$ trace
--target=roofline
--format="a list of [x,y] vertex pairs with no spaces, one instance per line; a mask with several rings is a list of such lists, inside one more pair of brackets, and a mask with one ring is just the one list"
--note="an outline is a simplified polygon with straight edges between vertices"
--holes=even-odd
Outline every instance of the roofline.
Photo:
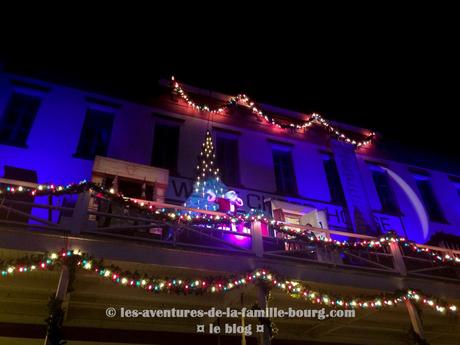
[[[191,93],[208,97],[216,99],[225,102],[229,100],[233,96],[219,92],[194,86],[180,82],[181,87],[185,90]],[[306,118],[309,114],[294,111],[269,104],[255,101],[258,104],[265,110],[269,112],[276,113],[291,118],[302,120],[306,120]],[[378,137],[379,133],[370,129],[328,119],[329,122],[336,126],[346,130],[350,131],[366,136],[370,135],[370,133],[375,132]],[[164,87],[171,88],[171,81],[168,79],[159,79],[159,85]]]

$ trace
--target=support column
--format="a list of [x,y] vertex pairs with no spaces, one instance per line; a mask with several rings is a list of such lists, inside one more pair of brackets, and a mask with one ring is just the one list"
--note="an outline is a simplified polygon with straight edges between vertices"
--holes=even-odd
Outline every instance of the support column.
[[[60,272],[60,276],[55,296],[56,299],[62,301],[65,299],[67,294],[69,282],[69,273],[67,265],[63,265]],[[46,335],[44,343],[44,345],[53,345],[48,337],[48,335]]]
[[255,256],[262,257],[263,255],[263,242],[262,229],[262,225],[260,221],[254,220],[251,224],[251,233],[252,247],[252,251],[257,255]]
[[73,234],[80,234],[81,230],[85,228],[88,224],[88,215],[87,215],[90,199],[90,191],[86,191],[80,194],[79,194],[77,202],[74,209],[70,225],[70,232]]
[[[265,309],[268,308],[268,295],[269,295],[266,287],[263,283],[259,283],[258,285],[257,283],[257,295],[258,303],[259,307],[263,310],[267,310]],[[264,332],[262,333],[257,333],[258,335],[258,345],[270,345],[271,342],[269,329],[267,325],[264,325]]]
[[402,276],[406,276],[407,274],[407,270],[404,261],[403,255],[398,243],[396,242],[390,242],[389,246],[390,248],[393,259],[394,267]]
[[412,327],[415,332],[421,339],[425,340],[425,338],[422,321],[421,317],[419,312],[411,300],[406,300],[405,303],[406,307],[408,311]]
[[56,299],[64,300],[66,296],[68,288],[69,280],[69,271],[67,266],[63,265],[61,269],[60,276],[56,293],[55,298],[56,296]]

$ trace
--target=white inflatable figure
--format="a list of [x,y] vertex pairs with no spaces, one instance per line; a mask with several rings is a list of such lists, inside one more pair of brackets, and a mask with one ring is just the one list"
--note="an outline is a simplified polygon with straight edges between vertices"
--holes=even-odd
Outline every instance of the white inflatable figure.
[[[231,190],[225,193],[222,198],[217,196],[213,191],[209,190],[207,192],[208,196],[207,200],[210,202],[214,202],[218,204],[219,208],[218,211],[222,212],[229,213],[235,214],[237,207],[242,207],[244,204],[242,199],[238,197],[237,193],[235,191]],[[237,231],[235,223],[231,223],[232,231]]]
[[207,200],[210,202],[214,202],[218,204],[220,212],[226,212],[224,213],[230,212],[234,213],[237,207],[242,207],[244,204],[242,199],[238,197],[235,191],[231,190],[225,193],[222,198],[217,196],[213,191],[209,190],[207,192],[208,196]]

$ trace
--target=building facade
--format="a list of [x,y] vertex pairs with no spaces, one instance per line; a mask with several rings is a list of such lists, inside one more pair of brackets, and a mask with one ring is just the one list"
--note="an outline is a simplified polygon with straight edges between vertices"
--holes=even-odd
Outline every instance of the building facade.
[[[139,309],[237,307],[271,306],[302,309],[343,305],[336,295],[353,296],[354,307],[361,296],[375,296],[371,306],[360,301],[356,320],[276,319],[279,332],[271,344],[405,344],[427,338],[431,344],[458,344],[458,311],[460,272],[460,172],[450,168],[435,170],[430,162],[416,161],[413,156],[385,150],[382,139],[370,130],[264,104],[258,105],[243,95],[233,97],[168,80],[159,82],[159,91],[147,102],[135,102],[1,71],[0,76],[0,192],[0,268],[2,272],[0,283],[0,344],[43,344],[47,297],[52,293],[65,302],[64,338],[72,345],[105,344],[242,344],[269,344],[266,320],[263,335],[242,340],[240,335],[196,334],[196,323],[232,323],[236,321],[210,317],[204,319],[125,319],[105,316],[106,307]],[[237,277],[255,270],[268,270],[297,283],[271,284],[271,299],[261,283],[232,289],[241,282],[231,280],[228,293],[186,293],[190,286],[154,295],[142,290],[146,282],[136,273],[119,280],[124,271],[95,270],[87,261],[80,266],[92,272],[78,271],[70,293],[67,263],[55,271],[44,269],[22,275],[24,267],[2,266],[26,255],[55,251],[62,247],[64,256],[81,251],[129,272],[142,272],[153,277],[183,277],[205,282],[206,277]],[[218,217],[215,223],[185,224],[138,211],[137,206],[179,211],[172,216],[198,211],[183,206],[194,187],[203,141],[209,129],[215,146],[215,163],[223,182],[244,201],[236,215],[259,214],[242,222],[244,231],[219,223],[225,213],[203,211],[204,217]],[[105,193],[94,188],[66,194],[40,193],[41,189],[83,181],[92,181],[107,188]],[[299,281],[321,292],[318,296],[304,291],[307,301],[291,298]],[[117,190],[127,197],[121,206],[111,199]],[[397,295],[412,288],[425,293]],[[11,188],[21,192],[28,187],[34,192],[13,194]],[[274,222],[262,222],[261,212]],[[298,237],[309,231],[315,238]],[[348,239],[347,246],[332,241]],[[424,306],[422,314],[413,304]]]
[[[355,150],[351,144],[347,145],[314,128],[307,131],[283,129],[261,123],[253,114],[238,110],[220,115],[210,115],[205,111],[191,110],[184,101],[172,93],[169,82],[163,82],[164,92],[153,99],[150,104],[139,104],[23,77],[2,73],[0,77],[1,149],[1,168],[5,178],[12,178],[23,169],[33,182],[62,184],[91,179],[94,159],[97,155],[148,166],[160,167],[169,170],[169,182],[165,198],[168,203],[182,204],[191,192],[201,140],[207,128],[211,128],[217,147],[217,161],[222,173],[222,180],[242,196],[246,209],[261,209],[269,213],[273,211],[268,200],[281,200],[325,211],[329,228],[339,230],[372,234],[384,233],[391,230],[416,242],[425,243],[437,232],[458,235],[460,226],[460,178],[454,174],[413,165],[380,154],[373,143]],[[224,102],[229,96],[189,87],[190,92],[209,102]],[[292,119],[298,119],[306,116],[264,104],[265,111]],[[340,124],[336,125],[356,137],[365,137],[369,131]],[[359,212],[361,221],[365,223],[364,229],[360,230],[355,216]]]

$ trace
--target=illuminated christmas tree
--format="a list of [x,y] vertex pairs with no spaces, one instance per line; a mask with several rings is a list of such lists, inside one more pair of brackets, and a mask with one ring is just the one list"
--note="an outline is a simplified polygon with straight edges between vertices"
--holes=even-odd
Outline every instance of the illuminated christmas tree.
[[214,211],[218,209],[218,205],[212,201],[208,201],[209,192],[218,197],[223,197],[228,189],[221,180],[219,174],[219,169],[215,165],[215,152],[212,137],[210,131],[207,129],[205,140],[202,145],[202,149],[198,157],[197,172],[197,177],[193,187],[193,192],[185,202],[185,206],[187,207],[206,210],[212,210]]

